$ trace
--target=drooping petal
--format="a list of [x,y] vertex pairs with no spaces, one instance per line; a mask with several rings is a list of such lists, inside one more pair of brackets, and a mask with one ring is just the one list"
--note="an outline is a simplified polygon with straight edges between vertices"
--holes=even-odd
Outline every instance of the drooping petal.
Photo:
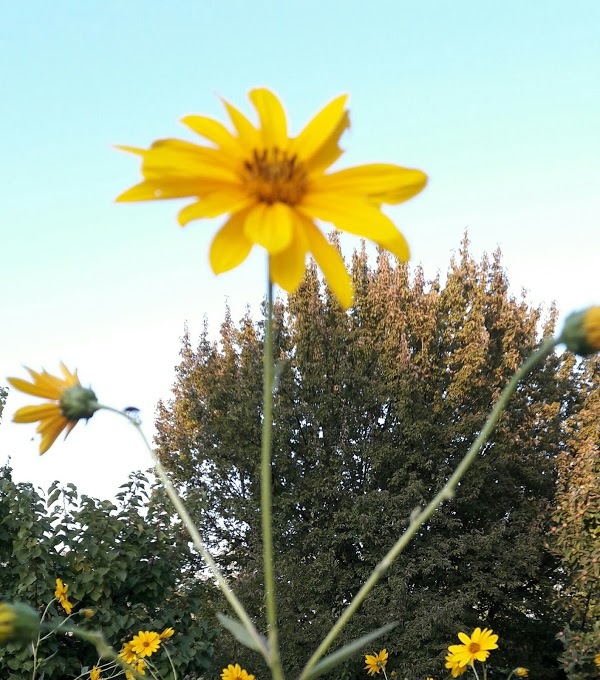
[[409,249],[405,239],[395,226],[392,221],[375,206],[362,199],[345,196],[340,198],[339,194],[319,193],[314,191],[304,196],[297,208],[309,217],[323,220],[332,223],[340,229],[373,241],[388,250],[402,261],[407,261],[409,257]]
[[261,135],[254,125],[236,108],[224,99],[222,100],[233,125],[237,132],[240,143],[247,153],[256,148],[260,145]]
[[55,403],[46,403],[38,405],[25,406],[18,409],[13,416],[13,422],[18,423],[31,423],[40,420],[52,417],[56,415],[61,415],[61,413],[59,405]]
[[52,445],[68,423],[63,416],[55,416],[54,418],[42,421],[37,429],[38,433],[42,434],[39,451],[41,455],[47,451]]
[[62,390],[58,389],[53,385],[44,385],[32,384],[22,379],[10,377],[12,378],[7,378],[8,382],[16,389],[30,395],[48,399],[53,399],[55,400],[60,398]]
[[254,243],[263,247],[272,255],[282,251],[290,245],[293,233],[293,218],[292,209],[285,204],[277,202],[271,205],[260,203],[251,208],[247,215],[244,228],[244,232],[247,238]]
[[244,225],[246,218],[246,212],[241,212],[233,215],[230,218],[216,234],[211,244],[209,256],[211,266],[215,274],[219,274],[232,269],[236,267],[244,261],[252,248],[253,244],[244,234]]
[[367,196],[375,202],[394,204],[408,200],[421,191],[427,183],[427,176],[419,170],[405,168],[390,164],[366,164],[318,177],[318,190],[323,191],[347,193],[357,196]]
[[238,139],[232,135],[230,131],[221,123],[209,117],[197,115],[188,115],[181,119],[182,122],[195,132],[218,146],[224,151],[234,156],[239,158],[243,151]]
[[202,146],[178,139],[164,139],[154,142],[143,158],[142,173],[146,179],[156,179],[164,176],[171,177],[194,177],[233,182],[238,181],[238,169],[239,163],[233,161],[218,149]]
[[305,263],[308,246],[304,225],[304,220],[301,216],[293,214],[294,224],[292,239],[288,247],[278,253],[271,255],[269,260],[270,264],[270,275],[272,281],[288,292],[294,292],[298,287],[304,274],[305,268]]
[[306,219],[304,228],[308,243],[308,248],[322,272],[328,285],[344,310],[349,308],[353,300],[353,290],[351,280],[342,257],[335,246],[330,243],[311,220]]
[[283,107],[276,95],[266,88],[258,88],[250,91],[249,97],[257,111],[261,125],[261,131],[263,146],[268,148],[275,147],[285,151],[288,143],[286,114]]
[[316,172],[329,166],[343,153],[338,144],[342,134],[349,125],[349,117],[345,107],[348,97],[347,95],[341,95],[329,103],[317,114],[313,118],[290,144],[290,153],[297,153],[310,172]]
[[196,219],[215,217],[225,213],[232,213],[237,212],[251,205],[253,201],[246,193],[238,187],[231,187],[230,190],[217,191],[207,194],[201,198],[201,200],[186,207],[181,210],[178,215],[178,220],[181,226],[185,225],[189,222]]

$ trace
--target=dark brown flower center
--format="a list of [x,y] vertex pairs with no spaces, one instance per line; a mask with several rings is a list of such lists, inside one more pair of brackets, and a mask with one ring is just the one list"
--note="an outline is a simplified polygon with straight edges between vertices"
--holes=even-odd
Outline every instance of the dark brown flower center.
[[290,205],[295,205],[300,201],[306,190],[306,183],[307,173],[302,163],[298,159],[296,155],[290,155],[276,147],[267,149],[253,150],[252,158],[244,162],[243,171],[243,180],[248,191],[260,201],[269,204],[280,202]]
[[470,653],[474,654],[475,653],[479,652],[481,648],[479,644],[474,642],[471,642],[468,648]]

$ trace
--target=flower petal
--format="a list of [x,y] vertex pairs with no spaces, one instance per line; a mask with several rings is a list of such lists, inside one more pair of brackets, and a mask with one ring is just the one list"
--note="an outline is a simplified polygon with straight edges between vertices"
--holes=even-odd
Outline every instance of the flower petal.
[[402,261],[407,261],[409,257],[409,248],[403,236],[397,229],[391,220],[376,207],[361,199],[345,196],[341,197],[336,193],[329,193],[312,191],[303,197],[301,204],[295,207],[309,217],[320,219],[332,223],[340,229],[371,240],[385,248]]
[[240,212],[231,216],[230,218],[216,234],[211,244],[209,257],[211,266],[215,274],[219,274],[223,272],[228,271],[236,267],[244,261],[248,255],[251,249],[253,244],[246,236],[244,232],[244,225],[246,218],[246,212]]
[[68,425],[68,421],[61,415],[48,420],[43,421],[37,429],[38,433],[42,434],[42,437],[40,445],[40,455],[46,452],[52,445],[63,430]]
[[391,164],[368,164],[342,170],[334,173],[318,177],[318,190],[345,193],[349,193],[355,196],[367,196],[377,203],[385,203],[396,204],[410,199],[424,188],[427,182],[427,176],[419,170],[405,168]]
[[33,384],[19,378],[13,378],[11,377],[6,379],[14,388],[27,394],[38,397],[56,400],[60,399],[63,390],[55,385],[50,385],[46,383],[42,385],[37,384],[37,382]]
[[45,403],[43,404],[27,406],[18,409],[13,416],[13,422],[18,423],[30,423],[40,421],[44,419],[50,418],[56,415],[62,415],[58,404],[54,403]]
[[144,181],[130,188],[121,194],[116,198],[116,202],[130,202],[179,198],[194,196],[198,196],[200,192],[198,180],[190,179],[167,179],[162,178],[152,181]]
[[197,115],[188,115],[181,119],[181,122],[188,126],[192,130],[206,139],[214,143],[224,151],[229,153],[234,156],[239,157],[242,153],[242,148],[239,142],[223,124],[209,117]]
[[265,88],[258,88],[250,91],[249,97],[256,109],[260,120],[263,145],[268,148],[272,147],[276,147],[281,150],[285,150],[288,144],[287,127],[286,115],[281,103],[274,93]]
[[257,204],[249,211],[245,221],[244,232],[247,238],[254,243],[262,246],[272,255],[282,251],[290,245],[293,234],[293,210],[285,204],[277,202],[269,205],[264,203]]
[[247,153],[259,146],[261,138],[260,133],[252,123],[236,108],[224,99],[221,99],[224,105],[230,118],[232,123],[238,134],[239,142]]
[[343,153],[338,144],[341,135],[350,124],[348,112],[344,109],[349,96],[341,95],[332,101],[319,112],[313,118],[290,144],[290,152],[298,154],[309,171],[313,172],[324,169],[333,163]]
[[290,243],[287,248],[275,254],[272,254],[269,259],[271,280],[285,290],[291,293],[297,289],[301,281],[305,271],[306,255],[308,248],[304,225],[304,219],[299,216],[292,213],[294,221],[293,235]]
[[[350,276],[347,270],[343,259],[337,248],[328,241],[312,221],[305,220],[305,231],[309,249],[322,272],[328,285],[344,310],[351,306],[353,299],[353,289]],[[387,653],[383,659],[387,659]]]
[[181,226],[185,226],[189,222],[196,219],[215,217],[225,213],[231,213],[238,212],[247,207],[252,203],[252,199],[248,197],[247,193],[243,191],[237,186],[233,186],[229,189],[220,191],[215,191],[202,196],[201,200],[186,207],[181,210],[178,215],[178,220]]

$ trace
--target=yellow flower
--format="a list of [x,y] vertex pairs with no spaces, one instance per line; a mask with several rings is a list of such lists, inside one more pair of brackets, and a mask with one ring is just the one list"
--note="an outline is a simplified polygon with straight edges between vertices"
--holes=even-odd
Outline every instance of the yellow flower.
[[85,608],[81,610],[80,611],[80,615],[81,614],[86,618],[92,618],[95,614],[95,613],[94,609],[90,608]]
[[72,373],[61,362],[61,368],[64,378],[54,376],[44,371],[39,373],[27,368],[33,380],[32,382],[13,377],[8,378],[8,382],[17,389],[28,394],[49,400],[49,403],[32,406],[26,406],[17,410],[13,418],[14,423],[30,423],[40,421],[36,431],[42,435],[40,446],[40,454],[45,453],[55,441],[62,431],[66,429],[65,439],[81,418],[89,419],[99,407],[95,395],[91,389],[83,388],[80,383],[76,372]]
[[172,627],[168,627],[161,632],[159,636],[161,640],[164,640],[169,638],[173,636],[175,632],[173,628]]
[[90,680],[100,680],[101,676],[101,672],[99,667],[98,666],[94,666],[91,670],[89,676]]
[[132,665],[137,659],[137,655],[133,649],[133,641],[127,641],[123,646],[119,653],[119,657],[120,657],[128,664]]
[[514,673],[517,677],[528,677],[529,673],[528,669],[523,667],[519,667],[515,668]]
[[369,675],[379,674],[382,669],[385,669],[387,662],[388,658],[388,654],[386,649],[382,649],[378,654],[368,655],[370,654],[365,655],[365,670],[367,670]]
[[[138,659],[135,665],[135,669],[140,675],[145,675],[146,663],[143,659]],[[135,679],[132,673],[127,670],[125,674],[127,680],[135,680]]]
[[498,635],[493,634],[492,630],[486,628],[482,630],[479,627],[475,629],[470,637],[462,632],[458,633],[459,638],[463,644],[459,645],[452,645],[447,648],[458,660],[460,666],[463,667],[476,661],[485,662],[489,655],[489,651],[499,648],[496,643],[498,639]]
[[597,666],[600,667],[600,652],[596,654],[594,658],[594,661]]
[[600,351],[600,306],[593,306],[584,310],[570,314],[566,319],[561,337],[561,339],[566,345],[569,350],[582,356],[587,356]]
[[0,606],[0,644],[14,635],[15,623],[17,616],[15,610],[10,604],[1,601]]
[[12,638],[19,638],[24,641],[28,642],[38,637],[40,628],[40,618],[38,612],[29,606],[22,603],[16,603],[0,602],[0,644]]
[[423,172],[390,164],[370,164],[329,173],[325,171],[344,153],[337,144],[349,124],[346,95],[339,96],[322,109],[296,137],[289,136],[285,111],[279,99],[267,88],[250,90],[249,97],[258,114],[259,126],[255,125],[232,105],[223,101],[233,127],[233,133],[215,119],[197,115],[185,116],[182,122],[209,142],[206,146],[175,139],[157,140],[148,150],[126,146],[118,148],[141,156],[143,181],[121,194],[116,201],[126,202],[191,197],[198,199],[180,211],[179,220],[182,227],[192,220],[230,215],[215,237],[210,248],[210,261],[213,271],[218,274],[235,268],[245,260],[254,245],[262,246],[268,252],[271,280],[290,293],[298,287],[304,273],[306,254],[311,253],[341,305],[348,308],[352,301],[352,286],[342,258],[317,227],[314,220],[331,223],[341,230],[372,240],[404,261],[409,258],[409,249],[403,236],[381,209],[382,204],[395,204],[408,200],[423,189],[428,179]]
[[157,651],[160,646],[161,642],[159,634],[153,631],[139,631],[137,635],[132,638],[131,645],[131,649],[140,657],[150,656]]
[[249,674],[246,670],[241,668],[239,664],[234,664],[236,665],[229,664],[227,668],[223,669],[221,676],[221,680],[254,680],[255,676],[253,674]]
[[69,601],[67,593],[69,588],[68,584],[63,584],[62,579],[56,578],[56,585],[55,596],[58,600],[60,604],[63,608],[67,615],[70,615],[72,610],[73,604]]
[[450,653],[445,657],[446,661],[445,667],[449,669],[453,678],[455,678],[461,675],[466,672],[468,666],[461,666],[459,660],[455,654]]

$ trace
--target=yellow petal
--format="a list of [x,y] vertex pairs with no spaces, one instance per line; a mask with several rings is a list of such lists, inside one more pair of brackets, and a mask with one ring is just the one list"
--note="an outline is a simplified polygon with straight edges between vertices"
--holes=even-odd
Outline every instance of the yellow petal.
[[312,221],[305,220],[305,231],[309,249],[322,272],[328,285],[344,310],[349,308],[353,300],[353,290],[350,276],[341,255],[335,246],[330,243]]
[[272,281],[288,292],[294,292],[300,284],[305,271],[305,267],[306,255],[308,247],[304,227],[304,218],[293,214],[294,226],[292,239],[288,247],[280,252],[270,256],[270,276]]
[[244,261],[248,255],[251,249],[253,244],[244,234],[244,225],[246,217],[246,212],[241,212],[233,215],[231,217],[216,234],[211,244],[209,257],[211,266],[215,274],[219,274],[223,272],[228,271],[236,267]]
[[309,171],[316,171],[328,167],[342,154],[342,150],[337,145],[342,134],[349,125],[349,117],[345,107],[348,97],[347,95],[341,95],[327,105],[307,124],[298,137],[291,141],[290,151],[297,154],[305,164]]
[[291,243],[293,232],[293,220],[292,209],[285,204],[277,202],[271,205],[261,203],[255,206],[248,212],[244,227],[244,232],[247,238],[252,242],[263,247],[272,255],[282,251]]
[[121,194],[116,198],[116,202],[131,202],[153,200],[160,200],[196,196],[198,195],[199,184],[197,180],[169,179],[171,180],[159,179],[155,181],[144,181],[130,188]]
[[38,426],[38,430],[42,435],[39,451],[42,456],[52,445],[68,423],[62,416],[45,422],[43,432]]
[[286,115],[282,105],[278,98],[269,90],[264,88],[250,90],[249,97],[257,111],[261,125],[263,146],[268,148],[275,147],[284,150],[287,146],[288,141]]
[[13,422],[18,423],[30,423],[49,418],[61,414],[59,405],[55,403],[43,403],[45,404],[26,406],[21,408],[16,411],[13,417]]
[[55,385],[42,384],[44,385],[33,384],[19,378],[7,378],[8,382],[15,388],[27,394],[43,398],[59,400],[63,390],[59,388],[57,389]]
[[234,127],[238,133],[239,141],[246,153],[250,152],[260,146],[261,137],[259,132],[251,122],[236,108],[224,99],[222,101]]
[[342,230],[371,240],[385,248],[403,262],[409,259],[409,248],[403,236],[397,229],[391,220],[375,206],[361,199],[337,194],[319,193],[314,191],[306,194],[301,203],[295,207],[309,217],[319,219],[332,223]]
[[192,220],[198,219],[215,217],[225,213],[233,213],[249,206],[253,200],[244,192],[237,187],[232,187],[231,190],[217,191],[207,194],[199,201],[184,208],[179,212],[178,219],[179,223],[183,226]]
[[143,157],[142,173],[145,179],[154,180],[164,177],[171,178],[194,178],[232,182],[238,181],[238,162],[234,162],[230,157],[218,149],[198,145],[178,139],[165,139],[156,141]]
[[233,156],[239,157],[242,152],[239,142],[223,124],[209,117],[197,115],[188,115],[181,119],[184,124],[198,134],[219,146],[223,150],[229,153]]
[[419,192],[426,186],[427,176],[419,170],[403,168],[392,164],[369,164],[346,169],[331,174],[319,176],[317,191],[324,191],[348,193],[357,196],[367,196],[378,203],[388,203],[393,204],[408,200]]

